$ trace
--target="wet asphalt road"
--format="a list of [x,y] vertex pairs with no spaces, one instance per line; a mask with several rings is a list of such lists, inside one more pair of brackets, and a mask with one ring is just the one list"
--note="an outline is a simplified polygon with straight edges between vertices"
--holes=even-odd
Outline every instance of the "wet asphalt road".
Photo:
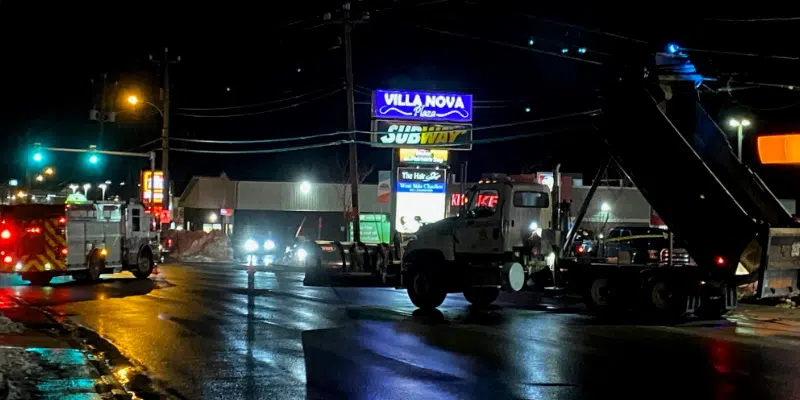
[[800,311],[791,319],[772,308],[746,307],[725,321],[664,326],[650,326],[604,321],[582,314],[579,307],[532,305],[525,296],[503,296],[499,306],[488,311],[473,311],[461,295],[449,295],[440,313],[419,314],[401,290],[356,288],[304,288],[300,272],[257,272],[250,290],[246,271],[231,265],[167,265],[153,279],[138,281],[126,273],[106,277],[104,282],[92,285],[64,282],[45,287],[31,287],[16,278],[0,277],[0,293],[53,310],[101,334],[130,359],[139,363],[184,398],[264,399],[268,398],[433,399],[461,399],[710,398],[785,399],[800,398]]

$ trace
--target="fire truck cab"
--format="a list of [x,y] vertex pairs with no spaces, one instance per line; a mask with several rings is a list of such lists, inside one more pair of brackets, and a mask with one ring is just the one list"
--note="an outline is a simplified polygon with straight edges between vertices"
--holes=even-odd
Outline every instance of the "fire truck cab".
[[144,279],[150,275],[160,257],[159,233],[154,231],[150,214],[146,214],[143,206],[139,203],[109,202],[98,202],[86,204],[51,205],[32,204],[0,206],[0,273],[18,274],[33,284],[43,285],[49,283],[54,276],[71,275],[75,280],[97,281],[102,273],[115,273],[124,270],[131,271],[137,278]]

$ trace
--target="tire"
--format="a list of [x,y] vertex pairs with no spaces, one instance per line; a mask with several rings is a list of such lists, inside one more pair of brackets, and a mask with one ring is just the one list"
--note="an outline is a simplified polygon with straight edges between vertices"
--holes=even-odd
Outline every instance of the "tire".
[[94,282],[100,280],[100,276],[105,268],[105,260],[96,253],[92,253],[89,260],[87,267],[87,275],[86,280]]
[[643,291],[644,303],[651,314],[657,318],[661,319],[674,320],[685,317],[687,313],[687,301],[691,299],[686,292],[676,283],[666,279],[656,278],[644,285],[644,293]]
[[584,301],[588,309],[593,312],[605,312],[611,310],[613,305],[612,290],[612,279],[610,276],[600,275],[596,275],[591,278],[584,294]]
[[24,279],[29,281],[31,285],[38,286],[43,286],[49,284],[52,279],[52,277],[51,276],[41,275],[34,275],[30,276],[24,277]]
[[464,291],[464,296],[473,306],[482,308],[488,306],[492,303],[498,298],[500,291],[498,288],[470,288]]
[[407,292],[410,299],[414,305],[421,309],[432,309],[440,306],[443,302],[447,294],[446,290],[439,277],[430,268],[426,268],[413,271],[409,273]]
[[152,255],[150,251],[145,250],[140,253],[138,258],[136,268],[131,271],[136,278],[141,279],[145,279],[149,277],[152,272],[154,267],[154,263]]

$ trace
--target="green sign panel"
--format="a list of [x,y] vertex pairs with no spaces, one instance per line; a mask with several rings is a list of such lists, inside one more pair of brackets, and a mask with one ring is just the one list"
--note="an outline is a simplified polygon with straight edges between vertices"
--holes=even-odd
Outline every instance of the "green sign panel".
[[[375,244],[380,243],[388,243],[390,240],[390,224],[385,214],[360,214],[360,234],[362,242]],[[353,224],[349,223],[348,240],[353,242]]]

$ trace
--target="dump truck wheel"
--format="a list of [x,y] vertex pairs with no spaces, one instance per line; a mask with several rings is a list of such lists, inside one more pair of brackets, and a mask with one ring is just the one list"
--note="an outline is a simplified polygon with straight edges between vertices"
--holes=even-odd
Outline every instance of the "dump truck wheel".
[[478,307],[487,307],[497,299],[499,295],[500,290],[496,288],[468,288],[463,292],[464,296],[473,306]]
[[447,294],[445,288],[437,274],[429,268],[423,268],[410,271],[407,289],[408,296],[414,305],[421,309],[428,309],[435,308],[442,304]]

